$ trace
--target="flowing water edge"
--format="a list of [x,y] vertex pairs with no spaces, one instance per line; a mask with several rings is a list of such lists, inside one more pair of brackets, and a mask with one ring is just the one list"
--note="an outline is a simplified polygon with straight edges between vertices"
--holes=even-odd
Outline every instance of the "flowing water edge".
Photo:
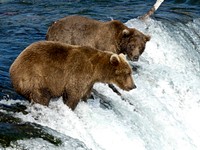
[[[200,110],[200,31],[199,5],[198,1],[171,1],[163,3],[154,17],[143,22],[138,19],[139,11],[133,17],[129,7],[125,7],[122,3],[129,4],[136,7],[144,9],[145,5],[141,2],[135,1],[108,1],[102,2],[94,1],[76,2],[68,1],[71,5],[68,14],[76,13],[92,17],[100,20],[107,16],[115,19],[119,19],[124,22],[129,27],[133,27],[147,34],[151,35],[151,39],[147,44],[145,51],[138,62],[129,62],[136,69],[133,73],[133,75],[137,88],[128,92],[119,89],[123,96],[116,95],[106,84],[95,84],[93,95],[94,99],[89,99],[87,103],[81,102],[74,112],[64,105],[61,97],[57,99],[53,99],[48,107],[37,104],[32,105],[15,93],[10,83],[8,72],[9,66],[20,52],[33,41],[42,40],[45,36],[47,28],[50,22],[67,15],[64,10],[66,6],[59,3],[42,3],[36,8],[30,11],[27,7],[29,6],[34,8],[35,3],[23,1],[23,5],[12,1],[7,2],[0,1],[0,16],[2,21],[0,23],[0,43],[0,64],[1,97],[0,104],[0,133],[1,137],[0,144],[4,139],[5,143],[0,145],[0,149],[12,150],[17,149],[45,150],[49,149],[104,150],[119,150],[123,149],[130,150],[134,149],[141,150],[196,150],[200,149],[200,120],[199,116]],[[6,5],[11,7],[10,3],[14,6],[18,5],[20,11],[6,11]],[[82,5],[78,13],[73,9],[74,5]],[[86,7],[88,3],[92,3],[91,9]],[[127,14],[120,19],[119,14]],[[146,1],[149,6],[152,6],[152,2]],[[42,12],[42,8],[50,12]],[[18,135],[17,138],[11,135]],[[108,12],[103,11],[107,8]],[[59,12],[56,7],[60,8]],[[42,22],[43,18],[46,22]],[[101,15],[94,15],[98,13]]]

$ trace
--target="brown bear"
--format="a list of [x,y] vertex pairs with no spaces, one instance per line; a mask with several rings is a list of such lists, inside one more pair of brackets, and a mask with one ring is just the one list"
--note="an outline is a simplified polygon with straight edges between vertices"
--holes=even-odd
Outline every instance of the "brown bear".
[[127,54],[128,58],[133,61],[138,61],[139,57],[143,52],[145,48],[146,42],[150,40],[150,36],[146,35],[134,28],[129,28],[119,21],[115,20],[104,22],[99,21],[88,18],[81,16],[68,16],[57,21],[52,24],[48,29],[46,36],[46,40],[53,41],[58,41],[74,45],[91,46],[91,47],[105,51],[110,51],[118,54],[122,53]]
[[95,82],[111,83],[115,84],[121,88],[121,89],[129,91],[130,90],[136,88],[133,80],[131,75],[132,71],[130,67],[123,54],[118,55],[110,52],[104,52],[90,47],[84,46],[76,46],[70,45],[63,43],[51,41],[41,41],[32,44],[22,51],[20,55],[16,59],[13,63],[10,68],[10,76],[13,86],[17,92],[29,100],[44,105],[48,105],[51,98],[56,97],[63,96],[63,102],[73,110],[75,109],[80,99],[85,99],[90,93],[93,86]]

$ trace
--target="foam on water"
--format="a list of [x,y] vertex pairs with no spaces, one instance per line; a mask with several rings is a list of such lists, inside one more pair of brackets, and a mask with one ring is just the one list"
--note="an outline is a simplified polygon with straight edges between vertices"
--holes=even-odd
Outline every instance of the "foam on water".
[[[169,24],[149,19],[146,23],[135,19],[127,21],[126,25],[130,27],[135,27],[147,34],[151,35],[151,39],[147,44],[146,49],[139,62],[133,64],[138,66],[138,70],[133,75],[137,88],[129,92],[126,92],[119,89],[122,94],[121,97],[112,92],[110,88],[104,84],[96,84],[94,88],[99,96],[95,96],[95,100],[90,99],[87,103],[81,102],[73,113],[66,105],[64,105],[61,97],[56,101],[52,101],[49,107],[45,107],[37,104],[31,106],[26,102],[28,114],[16,113],[14,115],[21,118],[25,121],[34,122],[53,129],[65,135],[82,141],[89,148],[96,150],[119,150],[123,149],[130,150],[134,149],[141,150],[165,150],[174,149],[178,150],[187,149],[200,149],[200,119],[198,115],[200,111],[200,39],[197,33],[200,29],[200,20],[198,19],[186,24]],[[104,108],[100,101],[102,100],[109,105]],[[30,147],[31,142],[27,142]],[[16,102],[11,100],[10,102]],[[3,102],[8,103],[8,101]]]

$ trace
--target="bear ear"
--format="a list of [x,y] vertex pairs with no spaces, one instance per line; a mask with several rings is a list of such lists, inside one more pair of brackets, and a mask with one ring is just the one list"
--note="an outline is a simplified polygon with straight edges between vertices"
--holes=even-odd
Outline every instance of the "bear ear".
[[119,56],[116,54],[112,54],[110,58],[110,63],[115,66],[118,66],[120,62]]
[[122,32],[123,37],[129,36],[130,35],[130,31],[128,29],[124,29]]
[[146,35],[145,37],[146,41],[150,41],[151,37],[152,36]]
[[126,60],[126,56],[122,53],[120,53],[119,56],[120,57],[124,59],[125,60]]

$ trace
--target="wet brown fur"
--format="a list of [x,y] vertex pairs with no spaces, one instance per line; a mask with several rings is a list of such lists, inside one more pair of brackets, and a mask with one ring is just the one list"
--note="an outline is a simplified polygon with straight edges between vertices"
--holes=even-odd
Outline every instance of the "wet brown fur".
[[44,105],[48,105],[51,98],[56,97],[63,96],[64,103],[74,110],[76,107],[80,99],[85,98],[90,94],[92,88],[94,83],[98,82],[111,83],[115,84],[121,88],[125,90],[130,90],[136,87],[134,83],[131,75],[132,71],[129,65],[122,54],[120,55],[114,54],[110,52],[104,52],[90,47],[82,46],[75,46],[69,45],[62,43],[50,41],[41,41],[32,44],[25,49],[16,59],[13,63],[10,68],[10,75],[13,86],[18,93],[24,96],[29,100]]
[[74,45],[90,46],[104,51],[110,51],[118,54],[123,53],[127,55],[130,60],[137,61],[139,57],[143,52],[145,48],[146,42],[150,40],[150,37],[144,34],[136,29],[127,27],[121,22],[116,20],[105,22],[103,22],[84,17],[80,16],[68,16],[57,21],[50,26],[47,32],[46,36],[46,40],[53,41],[58,41]]

